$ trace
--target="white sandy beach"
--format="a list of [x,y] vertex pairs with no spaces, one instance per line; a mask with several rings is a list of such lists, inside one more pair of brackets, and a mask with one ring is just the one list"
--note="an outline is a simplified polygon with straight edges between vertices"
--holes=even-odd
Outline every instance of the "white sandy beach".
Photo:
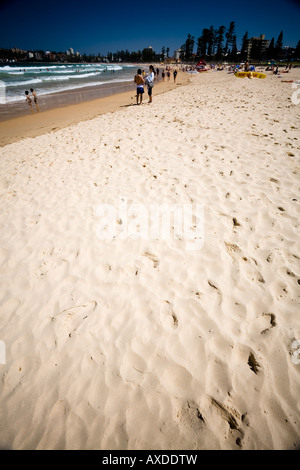
[[[0,447],[6,449],[101,449],[105,450],[294,449],[300,446],[300,357],[294,344],[300,340],[299,296],[300,292],[300,204],[299,119],[300,105],[292,102],[292,81],[300,80],[300,69],[292,69],[290,73],[279,76],[269,74],[266,79],[239,79],[224,71],[191,75],[191,83],[157,96],[154,89],[153,103],[126,107],[65,128],[0,147],[0,339],[5,346],[5,363],[0,365]],[[118,205],[120,198],[127,199],[128,204],[204,205],[204,245],[196,250],[187,250],[185,240],[101,239],[96,235],[100,225],[99,206],[103,204]],[[120,231],[124,221],[117,219]]]

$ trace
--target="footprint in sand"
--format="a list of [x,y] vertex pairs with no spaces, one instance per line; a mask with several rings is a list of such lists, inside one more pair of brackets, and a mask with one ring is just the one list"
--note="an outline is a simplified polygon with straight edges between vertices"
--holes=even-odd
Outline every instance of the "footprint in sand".
[[276,318],[274,314],[272,313],[262,313],[262,317],[269,317],[270,326],[269,326],[261,331],[261,334],[266,334],[268,331],[276,326]]
[[149,252],[144,252],[142,256],[146,257],[152,261],[153,263],[153,267],[156,268],[159,264],[159,260],[157,256]]
[[234,227],[240,226],[241,225],[235,217],[232,218],[234,219],[232,219]]
[[238,259],[241,255],[241,250],[239,246],[235,244],[228,242],[224,242],[226,249],[228,253],[233,259],[238,260]]
[[177,417],[182,425],[193,431],[198,434],[200,432],[204,430],[205,424],[205,419],[199,407],[194,400],[187,401],[177,413]]
[[[226,424],[225,431],[226,427],[228,431],[226,436],[228,440],[227,444],[231,446],[237,446],[242,447],[243,443],[244,433],[243,427],[246,423],[246,414],[242,414],[236,409],[228,405],[217,400],[213,397],[209,395],[204,395],[202,402],[202,408],[205,413],[205,420],[204,422],[208,429],[213,425],[215,427],[217,423],[222,423],[223,420]],[[199,416],[199,420],[201,419]]]
[[96,300],[92,300],[84,304],[75,306],[69,307],[54,315],[51,319],[55,332],[59,333],[57,336],[64,342],[74,334],[79,328],[82,324],[96,308],[97,304]]
[[217,400],[211,397],[211,403],[217,410],[223,419],[227,421],[231,430],[232,429],[239,430],[242,435],[242,431],[239,428],[238,421],[236,420],[240,419],[241,421],[241,417],[240,415],[237,411],[219,403]]
[[222,293],[218,287],[212,282],[209,279],[208,282],[209,286],[216,290],[217,293],[219,297],[219,305],[221,305],[222,299]]
[[162,324],[166,329],[173,330],[177,328],[178,326],[178,319],[175,313],[174,314],[173,306],[167,299],[163,304],[160,311],[160,320]]
[[260,373],[259,372],[260,365],[257,361],[253,353],[251,351],[249,354],[248,360],[248,364],[251,370],[256,374]]
[[[246,277],[252,282],[259,282],[264,284],[265,282],[262,275],[256,267],[257,263],[255,259],[251,258],[247,258],[246,256],[242,256],[242,252],[239,246],[235,244],[227,242],[224,242],[227,252],[232,258],[235,262],[239,262],[240,271],[245,273]],[[271,258],[270,254],[270,260],[267,260],[270,262]],[[242,265],[240,262],[242,259]]]

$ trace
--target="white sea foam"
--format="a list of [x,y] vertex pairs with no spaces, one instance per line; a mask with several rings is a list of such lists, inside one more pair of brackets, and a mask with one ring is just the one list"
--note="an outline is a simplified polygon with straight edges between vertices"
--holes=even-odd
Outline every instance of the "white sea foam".
[[59,81],[68,80],[72,77],[68,76],[63,76],[57,77],[53,76],[55,77],[45,77],[41,80],[45,82],[52,81]]
[[42,83],[42,79],[37,78],[35,79],[31,79],[22,81],[10,82],[6,83],[6,87],[26,86],[30,84]]
[[77,73],[73,75],[61,76],[50,76],[39,78],[35,78],[27,80],[21,81],[10,82],[6,82],[6,86],[8,87],[25,86],[28,84],[40,83],[44,82],[59,81],[66,81],[72,79],[82,79],[91,77],[96,76],[101,74],[101,70],[97,72],[92,72],[84,74],[80,73]]
[[114,64],[98,64],[92,63],[94,64],[83,64],[63,65],[57,64],[59,65],[34,65],[26,66],[26,64],[19,66],[10,66],[8,65],[4,66],[0,66],[0,72],[13,72],[24,71],[24,70],[28,72],[36,70],[54,70],[54,69],[58,70],[72,68],[98,68],[112,70],[121,70],[128,67],[134,67],[134,65],[129,65],[127,64],[123,66]]
[[62,65],[57,65],[37,66],[26,66],[26,64],[25,64],[21,66],[8,66],[10,65],[0,67],[0,74],[1,72],[14,71],[22,71],[26,70],[27,71],[31,71],[36,69],[40,70],[40,69],[44,70],[56,68],[66,68],[66,66]]
[[5,73],[9,75],[24,75],[25,72],[21,71],[7,71],[3,72],[2,70],[2,73]]
[[82,74],[76,73],[76,75],[71,75],[56,77],[47,77],[43,78],[43,81],[52,81],[52,80],[56,81],[74,79],[80,79],[87,78],[101,74],[101,72],[89,72],[91,73]]

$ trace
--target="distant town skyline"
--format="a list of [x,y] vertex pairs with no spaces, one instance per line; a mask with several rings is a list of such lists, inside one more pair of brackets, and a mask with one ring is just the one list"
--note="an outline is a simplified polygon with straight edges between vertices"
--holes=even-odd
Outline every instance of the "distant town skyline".
[[163,47],[169,48],[171,56],[184,43],[188,34],[194,36],[196,43],[204,28],[209,28],[212,24],[216,29],[223,24],[227,29],[231,21],[235,21],[238,50],[241,45],[243,35],[247,31],[249,37],[263,35],[270,40],[274,37],[276,41],[281,30],[283,31],[283,46],[296,47],[299,40],[300,6],[298,0],[253,0],[248,5],[240,0],[205,2],[192,0],[167,2],[152,0],[151,4],[130,1],[124,2],[116,1],[103,3],[95,0],[87,0],[83,2],[76,0],[56,0],[39,2],[33,0],[29,3],[19,0],[1,1],[0,11],[1,17],[0,48],[18,48],[28,50],[46,50],[63,51],[72,48],[82,54],[103,54],[123,50],[136,51],[151,46],[158,54]]

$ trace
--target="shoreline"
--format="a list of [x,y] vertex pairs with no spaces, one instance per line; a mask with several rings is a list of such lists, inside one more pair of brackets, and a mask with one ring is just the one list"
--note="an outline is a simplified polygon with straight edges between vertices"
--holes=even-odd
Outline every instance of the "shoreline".
[[[7,119],[0,122],[0,147],[16,142],[28,137],[35,137],[39,135],[64,128],[76,124],[81,121],[85,121],[109,112],[113,112],[124,107],[136,105],[136,90],[134,84],[131,90],[115,92],[106,96],[84,100],[74,104],[67,104],[59,105],[59,101],[55,106],[42,111],[24,115]],[[160,80],[155,82],[154,96],[167,92],[179,86],[187,85],[189,82],[189,78],[187,74],[183,72],[178,72],[175,84],[173,78],[164,81]],[[146,87],[145,89],[143,105],[146,105],[148,97]],[[76,96],[76,91],[67,93],[71,100]],[[90,93],[105,92],[105,89],[98,90],[94,88]]]

